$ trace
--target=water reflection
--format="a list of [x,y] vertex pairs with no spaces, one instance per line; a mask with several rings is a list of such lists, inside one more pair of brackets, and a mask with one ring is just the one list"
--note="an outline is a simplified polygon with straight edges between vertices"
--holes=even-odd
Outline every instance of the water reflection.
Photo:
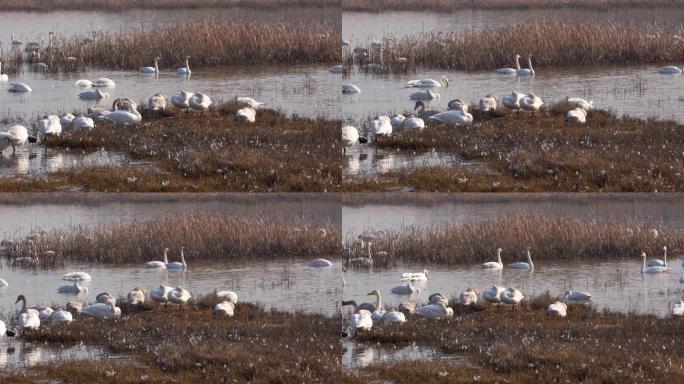
[[360,175],[381,174],[391,171],[404,169],[409,170],[424,167],[436,167],[440,166],[459,167],[482,167],[480,163],[466,161],[453,154],[435,151],[419,153],[411,152],[399,152],[379,150],[371,147],[364,146],[347,153],[343,160],[343,177],[347,175]]
[[372,364],[378,364],[389,365],[402,361],[441,360],[460,365],[467,365],[464,357],[452,354],[445,354],[432,347],[413,344],[405,345],[383,344],[374,344],[358,343],[353,341],[345,340],[342,343],[342,364],[345,369],[354,370],[364,368]]
[[22,369],[41,364],[57,363],[67,361],[125,358],[121,355],[112,354],[102,347],[84,345],[64,345],[46,344],[27,342],[20,342],[16,341],[9,344],[0,344],[0,368],[9,369]]

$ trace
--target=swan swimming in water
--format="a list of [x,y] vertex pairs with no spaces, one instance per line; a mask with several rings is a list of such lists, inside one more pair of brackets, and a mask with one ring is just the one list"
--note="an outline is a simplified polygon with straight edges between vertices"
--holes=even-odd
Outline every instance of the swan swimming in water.
[[516,54],[514,59],[516,68],[502,68],[497,70],[497,73],[504,75],[513,75],[517,74],[518,70],[520,70],[519,58],[522,57],[518,54]]
[[532,66],[531,55],[528,55],[528,68],[518,69],[517,72],[517,76],[531,76],[529,77],[535,76],[535,72]]
[[179,262],[172,262],[167,264],[166,267],[168,269],[173,269],[178,270],[183,269],[187,269],[187,264],[184,257],[184,247],[181,247],[181,256],[180,254],[181,261]]
[[32,88],[27,84],[23,83],[11,83],[9,88],[8,89],[9,92],[17,93],[21,93],[32,92]]
[[516,269],[532,269],[534,268],[534,264],[532,261],[529,248],[527,248],[526,254],[527,258],[527,262],[517,262],[509,265],[509,268]]
[[658,72],[664,74],[680,74],[682,73],[682,69],[678,67],[674,66],[667,66],[659,68]]
[[75,82],[75,86],[77,87],[84,88],[88,88],[93,87],[93,82],[89,80],[85,79],[80,79]]
[[410,100],[419,101],[428,101],[436,99],[439,100],[440,98],[440,94],[432,91],[431,89],[425,89],[427,90],[415,92],[410,94],[409,97]]
[[581,291],[575,291],[569,290],[565,292],[564,296],[567,300],[574,301],[587,301],[591,299],[591,294],[587,292]]
[[361,93],[361,89],[357,86],[352,84],[343,84],[342,87],[342,93],[345,94],[359,94]]
[[160,57],[156,57],[154,60],[154,66],[152,67],[144,67],[140,68],[139,72],[145,74],[159,74],[158,61],[162,59]]
[[406,83],[406,87],[415,87],[430,88],[434,87],[438,88],[443,87],[448,87],[449,81],[446,76],[441,76],[439,81],[433,79],[429,79],[411,80]]
[[26,127],[19,125],[14,125],[5,132],[0,132],[0,152],[6,148],[11,146],[13,155],[16,151],[16,147],[20,146],[28,142],[34,143],[38,140],[33,136],[29,136]]
[[92,279],[91,275],[85,272],[79,272],[70,272],[64,275],[63,275],[62,279],[64,280],[71,281],[91,281]]
[[647,267],[646,262],[646,260],[647,256],[645,252],[642,252],[643,264],[641,271],[642,274],[655,274],[666,273],[668,270],[668,268],[664,266],[655,266]]
[[332,266],[332,262],[328,261],[330,260],[322,259],[313,259],[309,264],[309,266],[314,267],[328,267]]
[[92,82],[92,86],[95,87],[103,87],[112,88],[116,86],[116,83],[112,80],[108,78],[99,78]]
[[190,56],[186,56],[185,59],[185,66],[183,67],[181,67],[176,70],[176,74],[179,75],[187,76],[191,74],[191,71],[189,65],[189,60]]
[[502,249],[501,248],[497,248],[497,261],[493,262],[487,262],[480,265],[481,268],[498,270],[503,268],[503,264],[501,258]]
[[663,260],[659,259],[654,259],[648,260],[647,265],[648,266],[650,267],[655,266],[660,266],[667,267],[667,246],[663,246],[663,251],[664,253]]
[[406,273],[402,273],[401,278],[402,281],[427,281],[428,279],[428,269],[427,271],[426,269],[421,272],[417,272],[413,273],[410,272]]
[[415,287],[411,284],[410,280],[407,284],[394,287],[391,290],[392,293],[399,295],[410,295],[414,293],[418,293],[420,292],[420,288]]
[[103,99],[108,98],[110,97],[109,93],[104,92],[99,89],[95,89],[97,90],[84,91],[78,94],[78,98],[85,100],[99,100]]
[[78,294],[83,292],[87,292],[87,287],[83,287],[77,283],[73,283],[75,284],[69,284],[61,286],[58,289],[58,293],[69,293]]

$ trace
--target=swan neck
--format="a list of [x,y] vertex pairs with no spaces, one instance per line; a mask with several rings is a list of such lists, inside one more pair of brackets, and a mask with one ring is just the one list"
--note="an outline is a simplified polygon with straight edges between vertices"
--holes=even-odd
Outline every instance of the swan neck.
[[382,310],[382,300],[381,295],[379,292],[375,295],[377,296],[376,306],[376,310],[378,311]]
[[501,255],[501,250],[497,250],[497,260],[499,264],[502,264]]
[[531,72],[534,73],[534,69],[533,68],[531,58],[528,58],[528,66]]
[[164,259],[164,263],[167,264],[168,264],[168,260],[167,253],[168,252],[165,248],[164,252],[164,256],[163,254]]
[[25,297],[22,297],[22,308],[20,313],[26,313],[27,309],[27,305]]
[[516,69],[519,70],[521,69],[519,62],[519,56],[516,55],[515,59]]

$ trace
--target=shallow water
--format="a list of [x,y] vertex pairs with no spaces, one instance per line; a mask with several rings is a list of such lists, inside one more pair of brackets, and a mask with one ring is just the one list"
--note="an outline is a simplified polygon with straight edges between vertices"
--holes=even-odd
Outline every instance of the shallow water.
[[54,32],[59,35],[68,35],[88,33],[95,31],[119,32],[129,30],[149,29],[193,22],[218,20],[222,21],[241,22],[247,20],[255,22],[281,23],[320,22],[335,25],[339,24],[340,11],[332,8],[318,8],[308,9],[284,7],[275,11],[237,8],[229,9],[150,9],[144,10],[138,9],[121,12],[63,11],[43,13],[27,12],[0,12],[0,42],[6,47],[9,43],[11,34],[16,33],[16,39],[24,42],[35,41],[39,36]]
[[684,77],[659,74],[657,66],[631,66],[625,67],[562,68],[556,69],[539,68],[534,78],[518,78],[514,76],[502,76],[493,71],[481,72],[447,71],[420,71],[409,76],[379,76],[354,73],[343,81],[361,87],[362,94],[342,95],[343,117],[359,125],[368,118],[380,114],[411,111],[416,103],[409,100],[409,94],[419,89],[403,87],[408,80],[429,78],[438,79],[445,74],[449,79],[451,86],[434,90],[442,96],[431,104],[432,109],[444,110],[449,100],[458,98],[469,103],[475,103],[487,94],[493,94],[499,97],[514,90],[524,93],[533,92],[547,103],[562,101],[569,97],[580,97],[594,101],[596,108],[612,110],[619,116],[625,115],[642,118],[672,119],[684,123],[684,98],[679,96],[684,93]]
[[606,11],[576,9],[534,10],[525,9],[515,10],[466,10],[449,13],[415,12],[384,12],[379,14],[360,12],[342,12],[343,37],[351,41],[353,45],[366,42],[369,37],[380,39],[391,36],[397,38],[433,30],[445,32],[487,28],[498,28],[516,24],[543,20],[569,22],[590,22],[624,24],[630,24],[635,22],[648,23],[654,23],[670,27],[678,27],[683,24],[684,16],[684,9],[617,9]]
[[[30,85],[34,91],[27,93],[11,93],[4,90],[0,92],[0,116],[32,122],[36,117],[52,113],[73,112],[86,112],[88,107],[99,104],[109,106],[117,97],[127,97],[146,104],[150,96],[158,92],[164,93],[169,97],[181,90],[200,91],[209,95],[216,104],[231,100],[238,96],[252,97],[264,103],[267,108],[280,109],[289,114],[295,113],[310,117],[339,117],[338,91],[339,76],[328,73],[328,66],[294,65],[290,66],[271,66],[204,68],[193,69],[191,78],[180,77],[165,69],[158,78],[133,71],[92,70],[82,73],[45,73],[25,72],[10,76],[10,82],[23,82]],[[73,85],[79,79],[93,79],[106,77],[115,81],[116,87],[102,89],[111,96],[98,102],[81,100],[77,95],[86,89],[79,88]],[[0,88],[6,88],[6,84],[0,82]],[[8,128],[0,125],[0,131]]]
[[[59,305],[64,306],[70,301],[76,300],[94,303],[97,293],[108,292],[116,296],[125,296],[132,288],[141,287],[148,291],[162,284],[172,286],[181,286],[190,291],[193,296],[211,293],[215,290],[232,290],[238,294],[240,301],[263,304],[267,309],[272,308],[287,311],[297,310],[332,315],[336,311],[342,288],[341,267],[339,263],[327,268],[308,267],[308,260],[276,260],[209,262],[188,260],[188,269],[184,271],[146,269],[144,264],[126,265],[95,265],[73,264],[52,270],[26,270],[4,267],[0,274],[8,283],[8,287],[0,290],[0,313],[6,315],[17,308],[14,303],[19,294],[25,295],[29,306]],[[92,281],[80,284],[88,288],[88,292],[76,295],[57,293],[57,287],[72,283],[61,280],[64,274],[73,271],[86,271],[92,276]],[[168,256],[171,262],[179,257],[173,253]]]
[[397,152],[378,150],[371,147],[360,145],[347,153],[343,159],[343,177],[348,176],[364,176],[379,173],[384,173],[395,170],[410,170],[423,167],[450,166],[451,167],[480,167],[482,164],[466,161],[452,154],[434,151],[435,152],[417,153]]
[[66,361],[100,359],[118,359],[125,358],[121,355],[112,354],[102,347],[83,345],[61,345],[21,342],[14,342],[8,344],[6,338],[0,345],[0,368],[9,369],[19,369],[28,368],[35,365],[42,364],[56,363]]
[[[432,293],[439,292],[448,296],[457,298],[460,293],[469,287],[478,289],[481,294],[484,289],[493,285],[518,288],[528,298],[540,295],[547,291],[553,296],[562,296],[565,291],[571,289],[587,291],[592,294],[591,302],[600,309],[606,308],[612,311],[646,313],[664,316],[668,314],[670,302],[681,298],[684,291],[684,284],[679,283],[679,278],[684,272],[681,259],[668,259],[668,263],[672,269],[671,273],[656,275],[642,275],[640,272],[642,264],[636,260],[608,261],[561,262],[553,261],[536,261],[534,271],[509,269],[505,267],[501,272],[481,269],[474,265],[450,266],[436,266],[408,265],[371,272],[367,271],[353,270],[345,273],[346,284],[343,299],[375,303],[375,297],[365,295],[372,290],[377,289],[381,292],[384,305],[396,307],[403,301],[413,300],[424,304]],[[421,292],[410,296],[393,295],[389,292],[392,287],[407,284],[400,281],[400,273],[410,271],[422,271],[426,267],[429,271],[429,280],[425,282],[418,282],[414,285],[422,288]],[[503,251],[502,258],[505,266],[518,260],[515,255]]]
[[372,364],[392,364],[404,361],[437,360],[448,361],[454,364],[465,365],[465,359],[460,356],[452,354],[445,354],[432,347],[414,344],[404,345],[382,344],[373,344],[359,343],[347,340],[342,340],[342,366],[348,370],[356,370],[367,367]]
[[342,224],[343,236],[353,233],[359,234],[365,230],[398,230],[405,226],[415,225],[422,226],[450,223],[459,224],[469,222],[477,222],[524,214],[551,216],[571,216],[604,218],[620,222],[629,220],[657,224],[663,224],[672,230],[684,232],[684,197],[672,199],[660,199],[652,195],[645,195],[607,198],[594,195],[583,195],[575,194],[570,198],[563,194],[541,194],[513,197],[502,195],[478,194],[470,194],[461,198],[454,196],[449,202],[433,205],[417,205],[408,203],[403,205],[374,203],[362,205],[345,205],[342,209],[343,220]]

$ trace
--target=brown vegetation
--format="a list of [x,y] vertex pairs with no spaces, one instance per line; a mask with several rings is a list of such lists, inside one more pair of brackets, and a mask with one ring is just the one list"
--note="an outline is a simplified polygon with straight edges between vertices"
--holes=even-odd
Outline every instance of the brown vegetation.
[[41,0],[0,0],[0,11],[22,11],[45,12],[60,10],[95,11],[101,12],[106,11],[124,11],[132,9],[182,9],[201,8],[205,9],[220,8],[252,8],[276,10],[282,7],[340,7],[340,0],[159,0],[155,1],[123,0],[56,0],[48,2]]
[[428,0],[420,2],[420,6],[413,0],[341,0],[343,11],[364,11],[368,12],[399,11],[450,12],[468,9],[491,9],[495,10],[524,9],[549,9],[572,8],[600,10],[612,10],[616,8],[648,8],[657,7],[661,8],[684,7],[684,0],[656,0],[652,1],[636,0],[575,0],[571,1],[565,0],[480,0],[476,1],[468,0]]
[[[31,239],[21,234],[5,239],[14,243],[1,254],[10,263],[16,258],[38,255],[40,267],[52,267],[69,262],[112,263],[140,263],[152,260],[159,260],[164,247],[170,248],[177,255],[181,247],[186,247],[185,255],[190,260],[227,260],[251,258],[281,258],[337,256],[340,252],[341,235],[338,226],[331,224],[313,226],[303,220],[285,219],[272,220],[256,217],[194,215],[190,216],[168,217],[154,220],[131,222],[120,222],[88,226],[78,226],[44,232]],[[53,251],[55,255],[46,255],[45,251]]]
[[679,334],[684,331],[684,323],[678,318],[659,318],[649,315],[602,313],[588,306],[570,304],[567,318],[552,318],[544,315],[546,306],[557,300],[546,295],[534,299],[514,311],[509,308],[498,309],[488,305],[481,305],[473,310],[462,311],[459,306],[454,306],[454,318],[442,320],[423,320],[411,316],[405,324],[376,327],[355,337],[356,341],[389,345],[404,345],[414,343],[435,347],[443,352],[465,357],[471,364],[467,366],[452,364],[447,360],[402,362],[395,364],[377,364],[361,370],[358,383],[382,379],[398,384],[425,383],[491,383],[574,382],[597,383],[679,383],[684,375],[684,347],[677,342]]
[[571,108],[561,102],[532,117],[528,114],[499,113],[492,115],[473,111],[475,124],[468,128],[452,128],[433,126],[420,132],[403,132],[380,138],[373,144],[376,148],[401,151],[443,151],[452,153],[466,160],[481,162],[487,167],[485,171],[472,170],[465,167],[420,168],[407,171],[395,171],[373,178],[345,177],[344,189],[348,191],[412,189],[421,191],[522,192],[684,192],[684,138],[681,134],[683,126],[675,122],[619,118],[608,112],[597,110],[589,112],[586,125],[565,123],[564,113]]
[[[450,264],[471,264],[494,260],[496,256],[496,248],[500,247],[504,249],[502,257],[510,260],[514,254],[518,259],[524,259],[525,251],[528,246],[534,260],[563,260],[632,258],[638,261],[641,251],[646,252],[655,257],[661,257],[663,245],[667,245],[671,253],[681,253],[684,249],[684,237],[662,226],[648,226],[635,221],[618,222],[613,220],[570,216],[549,217],[529,215],[521,215],[464,224],[442,224],[426,227],[411,226],[398,230],[387,230],[376,233],[372,245],[376,251],[373,257],[374,266],[384,266],[410,262]],[[356,234],[350,234],[346,240],[347,248],[352,249]],[[651,232],[652,227],[659,232],[656,238]]]

